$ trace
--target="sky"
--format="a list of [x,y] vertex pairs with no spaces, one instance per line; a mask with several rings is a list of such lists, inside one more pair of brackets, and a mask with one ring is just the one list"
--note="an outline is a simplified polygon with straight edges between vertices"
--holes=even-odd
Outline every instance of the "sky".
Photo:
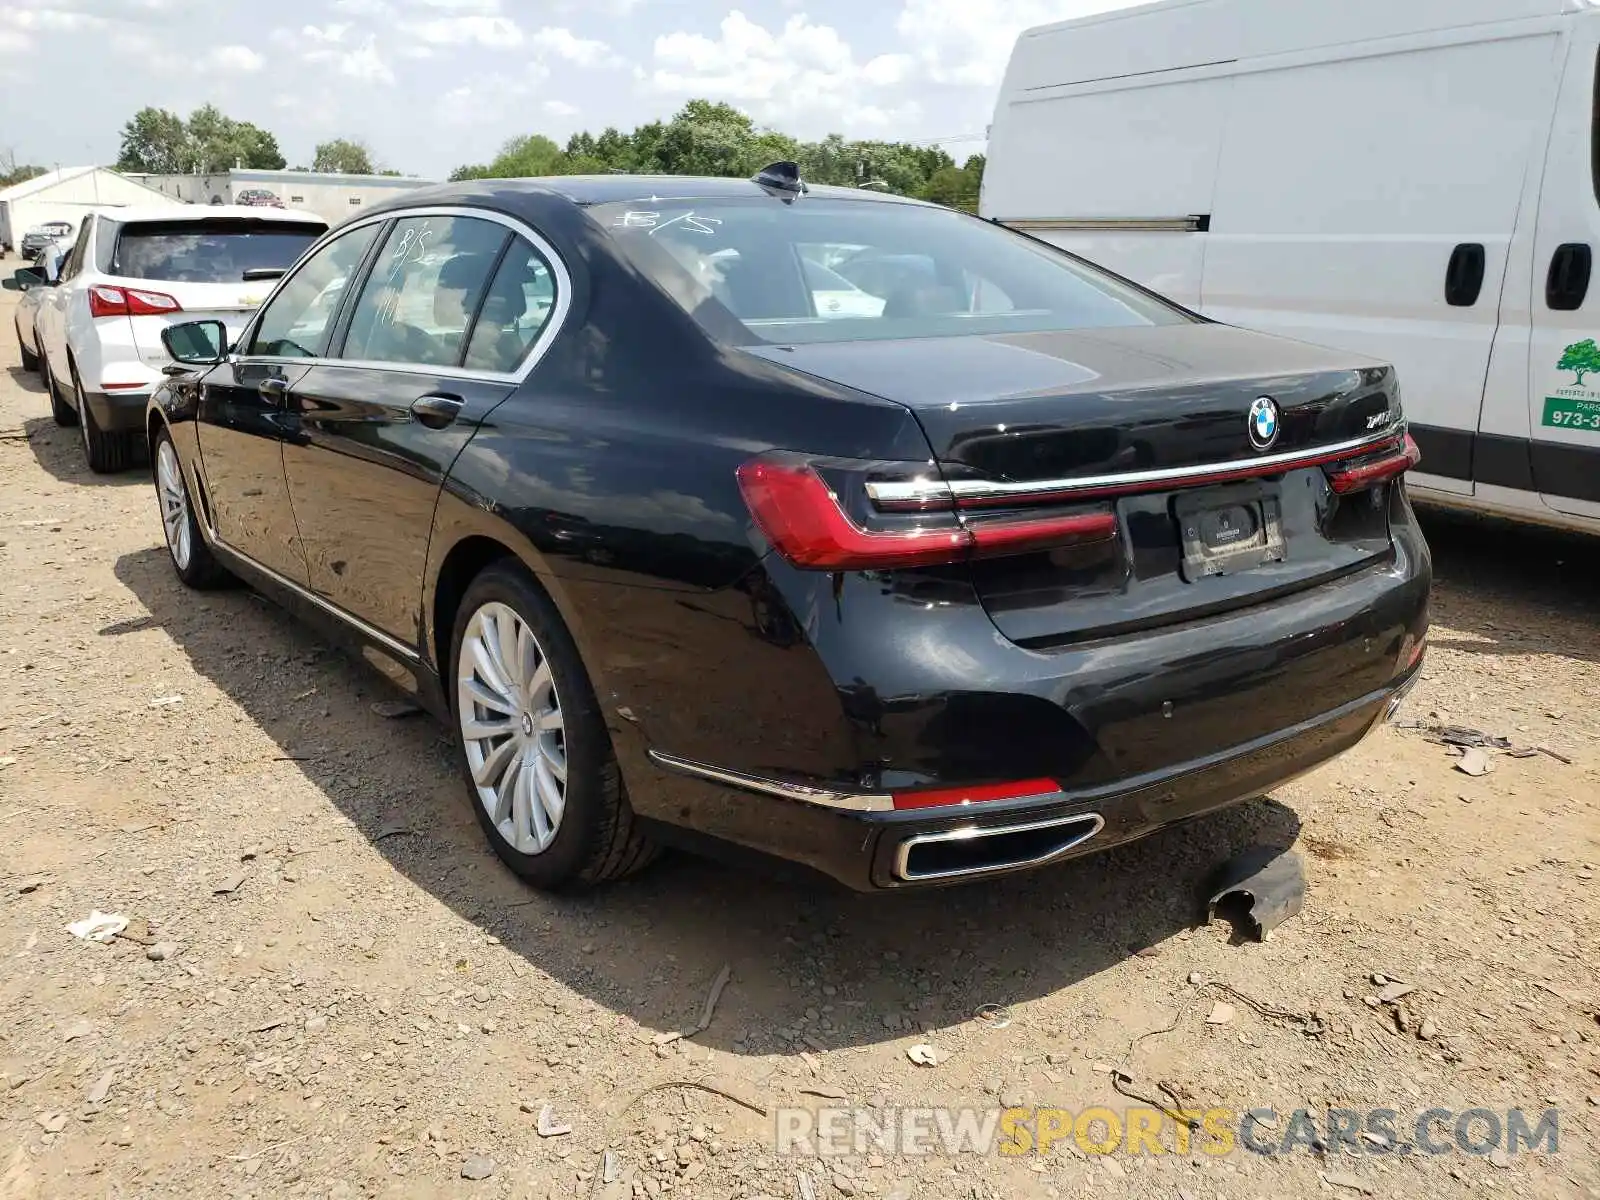
[[540,132],[562,143],[573,132],[666,119],[691,96],[725,100],[752,114],[759,123],[810,140],[836,131],[848,137],[939,142],[958,159],[981,150],[1008,56],[1018,32],[1032,25],[1129,6],[1130,0],[726,0],[0,0],[0,153],[49,167],[115,162],[122,125],[144,105],[187,113],[207,102],[274,133],[290,165],[309,165],[316,143],[340,136],[365,141],[379,166],[437,179],[464,162],[487,162],[510,136]]

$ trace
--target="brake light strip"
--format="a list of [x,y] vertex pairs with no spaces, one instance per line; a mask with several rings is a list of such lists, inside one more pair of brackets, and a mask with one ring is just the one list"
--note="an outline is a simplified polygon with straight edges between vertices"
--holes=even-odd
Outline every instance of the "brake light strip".
[[1403,429],[1391,427],[1385,432],[1311,450],[1289,452],[1201,467],[1191,466],[1047,481],[1006,482],[978,479],[958,479],[948,482],[932,478],[903,481],[874,481],[866,484],[866,492],[878,508],[885,510],[915,510],[954,503],[962,508],[1059,500],[1067,501],[1197,486],[1255,478],[1315,466],[1322,466],[1388,450],[1399,450],[1403,444]]

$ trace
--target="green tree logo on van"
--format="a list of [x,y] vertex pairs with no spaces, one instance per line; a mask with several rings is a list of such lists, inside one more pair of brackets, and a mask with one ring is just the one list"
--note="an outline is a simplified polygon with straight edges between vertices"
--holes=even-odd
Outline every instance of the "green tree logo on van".
[[1583,387],[1585,374],[1600,372],[1600,347],[1593,338],[1568,346],[1558,364],[1557,369],[1574,371],[1577,375],[1576,386]]

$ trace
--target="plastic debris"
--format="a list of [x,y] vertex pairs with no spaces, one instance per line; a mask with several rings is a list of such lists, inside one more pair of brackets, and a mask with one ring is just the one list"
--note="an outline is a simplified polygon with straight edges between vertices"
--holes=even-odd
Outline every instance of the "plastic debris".
[[76,937],[101,943],[109,943],[129,925],[129,918],[120,914],[107,914],[93,909],[88,918],[67,925],[66,929]]
[[1240,911],[1233,898],[1241,898],[1247,903],[1241,912],[1258,941],[1264,941],[1277,926],[1300,913],[1304,904],[1306,885],[1302,861],[1296,852],[1257,845],[1227,861],[1216,873],[1207,909],[1207,921],[1214,920],[1222,907],[1228,905]]

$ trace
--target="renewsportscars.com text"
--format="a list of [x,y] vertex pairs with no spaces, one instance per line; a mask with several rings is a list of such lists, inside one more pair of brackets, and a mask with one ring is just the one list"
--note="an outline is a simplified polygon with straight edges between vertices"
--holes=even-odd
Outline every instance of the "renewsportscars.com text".
[[1559,1152],[1559,1109],[1541,1111],[1431,1108],[1419,1111],[1331,1109],[1315,1113],[1301,1108],[1284,1114],[1269,1107],[1249,1109],[1164,1110],[1151,1107],[1066,1109],[1043,1107],[996,1109],[956,1108],[780,1108],[775,1115],[776,1152],[811,1157],[849,1156],[875,1152],[902,1156],[971,1154],[1013,1156],[1046,1155],[1068,1145],[1088,1154],[1201,1154],[1220,1157],[1242,1151],[1267,1156],[1334,1150],[1370,1156]]

